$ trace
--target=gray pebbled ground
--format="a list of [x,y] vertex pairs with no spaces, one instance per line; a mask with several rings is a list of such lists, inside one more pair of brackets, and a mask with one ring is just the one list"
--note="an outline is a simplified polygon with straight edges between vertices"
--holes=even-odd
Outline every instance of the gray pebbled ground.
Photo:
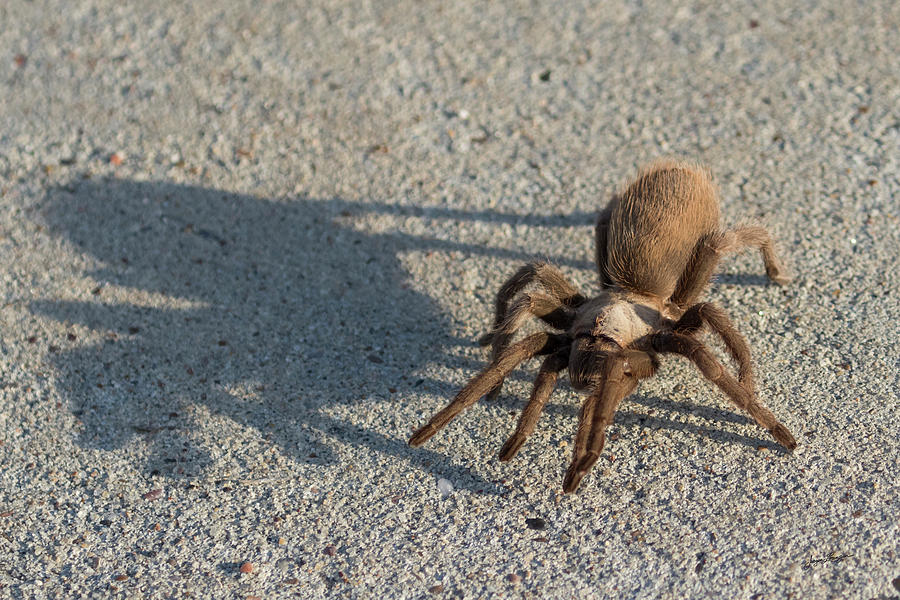
[[[705,2],[506,3],[490,2],[12,2],[0,8],[0,598],[324,598],[899,598],[900,590],[897,411],[900,232],[900,12],[894,2],[762,2],[736,8]],[[639,164],[670,153],[706,161],[716,173],[728,222],[754,217],[769,223],[797,277],[784,289],[768,284],[757,255],[729,258],[707,296],[727,309],[754,349],[763,399],[801,441],[788,456],[682,359],[666,359],[659,375],[621,405],[603,459],[574,497],[560,494],[581,397],[563,382],[522,453],[508,465],[495,460],[529,389],[534,366],[522,369],[495,403],[480,402],[420,450],[406,447],[407,436],[484,365],[485,353],[473,343],[490,322],[493,293],[517,266],[535,257],[551,260],[586,291],[595,290],[590,227],[594,213]],[[442,497],[441,478],[455,487]]]

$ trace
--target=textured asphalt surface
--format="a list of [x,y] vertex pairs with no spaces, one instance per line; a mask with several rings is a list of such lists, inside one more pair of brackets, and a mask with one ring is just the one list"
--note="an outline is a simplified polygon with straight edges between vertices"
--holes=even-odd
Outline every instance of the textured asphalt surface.
[[[728,8],[712,2],[180,2],[22,1],[0,2],[0,595],[4,598],[431,598],[899,598],[900,594],[898,327],[900,320],[900,10],[894,2],[757,2]],[[591,226],[596,211],[638,165],[665,154],[706,161],[717,177],[726,223],[758,218],[769,225],[796,277],[786,289],[768,284],[758,255],[727,258],[706,297],[727,309],[753,349],[762,399],[799,439],[797,451],[787,455],[683,359],[671,358],[620,407],[603,457],[575,496],[561,494],[581,397],[563,381],[520,456],[505,465],[495,458],[530,390],[535,364],[523,366],[496,402],[479,402],[421,449],[408,448],[405,439],[484,365],[486,353],[474,343],[490,323],[494,292],[518,266],[536,257],[558,264],[587,294],[596,291]]]

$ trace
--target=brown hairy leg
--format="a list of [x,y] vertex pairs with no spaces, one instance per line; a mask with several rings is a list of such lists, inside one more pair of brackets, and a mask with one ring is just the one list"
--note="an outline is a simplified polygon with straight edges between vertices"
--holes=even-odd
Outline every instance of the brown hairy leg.
[[469,382],[446,407],[434,415],[429,422],[414,433],[408,443],[413,446],[420,446],[461,412],[473,404],[522,362],[535,356],[554,352],[565,343],[566,336],[541,332],[531,335],[507,348],[478,375]]
[[782,262],[776,254],[771,237],[766,229],[758,225],[744,225],[731,230],[711,233],[704,236],[699,240],[670,300],[676,304],[683,307],[695,302],[708,284],[719,261],[724,254],[738,251],[747,247],[755,247],[759,249],[763,259],[767,275],[776,283],[783,285],[789,282],[790,278]]
[[565,477],[563,487],[565,493],[571,493],[575,491],[583,478],[597,462],[605,444],[605,430],[613,421],[616,409],[622,400],[633,392],[637,385],[639,379],[651,376],[655,373],[657,366],[656,358],[647,352],[635,350],[626,350],[606,359],[603,369],[603,381],[584,402],[575,441],[573,458]]
[[[504,284],[497,293],[495,305],[495,317],[491,335],[492,352],[491,359],[495,361],[508,345],[512,335],[495,333],[502,328],[510,313],[509,303],[516,295],[532,282],[536,282],[541,285],[551,298],[555,299],[562,307],[571,307],[582,303],[585,299],[557,268],[543,262],[534,262],[523,266],[511,277]],[[488,400],[496,398],[502,388],[503,378],[487,393]],[[552,311],[547,313],[544,317],[552,315]],[[483,336],[481,341],[485,341],[486,336]]]
[[505,319],[498,328],[483,335],[479,340],[479,344],[484,346],[501,342],[507,342],[524,323],[529,316],[537,317],[556,329],[563,330],[571,326],[575,316],[575,310],[563,304],[558,300],[548,295],[537,293],[524,294],[515,301],[509,308]]
[[750,349],[745,337],[735,328],[725,311],[720,307],[712,303],[701,303],[691,306],[673,326],[674,332],[692,335],[698,332],[705,324],[721,338],[732,357],[738,365],[739,370],[738,381],[753,393],[755,386]]
[[[595,389],[585,398],[580,412],[578,425],[575,438],[573,450],[573,457],[569,469],[570,472],[575,464],[580,462],[581,458],[585,455],[587,446],[590,436],[595,412],[599,403],[604,395],[607,384],[607,376],[609,372],[609,360],[607,360],[603,369],[603,375],[604,379],[600,381],[599,386]],[[568,472],[564,484],[564,488],[569,479]],[[577,488],[578,482],[574,482],[572,489]]]
[[608,252],[607,244],[608,236],[608,229],[613,210],[618,202],[618,197],[614,196],[607,207],[599,214],[595,224],[595,259],[602,288],[614,286],[612,280],[606,270],[606,264]]
[[747,412],[760,426],[767,430],[781,445],[790,450],[796,448],[796,441],[788,429],[778,421],[772,412],[758,401],[754,392],[743,385],[732,377],[708,349],[698,340],[689,335],[677,333],[660,333],[652,336],[651,345],[654,351],[676,353],[687,357],[699,368],[703,375],[721,389],[735,405]]
[[499,455],[501,461],[508,461],[514,457],[526,440],[533,432],[544,407],[555,387],[558,378],[559,372],[567,366],[570,347],[564,347],[545,359],[535,380],[530,399],[520,416],[516,429],[501,449]]
[[564,493],[571,493],[575,491],[583,478],[596,462],[603,448],[606,427],[611,423],[616,409],[622,398],[635,388],[636,381],[624,374],[622,359],[616,356],[608,359],[604,370],[605,376],[600,388],[594,391],[585,402],[578,428],[573,457],[564,479],[563,486]]

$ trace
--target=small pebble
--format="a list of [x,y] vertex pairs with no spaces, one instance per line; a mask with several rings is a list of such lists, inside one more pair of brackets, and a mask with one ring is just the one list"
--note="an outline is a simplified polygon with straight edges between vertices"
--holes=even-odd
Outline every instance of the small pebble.
[[287,558],[281,558],[276,563],[276,568],[282,571],[287,571],[291,567],[292,561]]
[[162,496],[163,490],[161,489],[155,489],[146,493],[142,496],[144,500],[151,501],[158,499]]
[[542,530],[546,529],[547,525],[546,521],[541,518],[526,518],[526,524],[529,529],[538,530]]
[[244,562],[240,567],[239,569],[240,573],[244,574],[248,574],[253,572],[254,568],[253,564],[249,562]]
[[506,576],[507,581],[511,582],[509,583],[517,584],[521,582],[521,578],[518,574],[514,573],[511,573]]
[[333,545],[329,545],[325,547],[324,552],[327,556],[334,556],[337,554],[337,550],[335,546]]
[[434,594],[441,593],[444,589],[442,585],[434,585],[428,589],[428,592]]
[[442,498],[448,497],[453,492],[454,488],[452,483],[448,480],[444,478],[440,478],[437,483],[438,489],[440,493]]

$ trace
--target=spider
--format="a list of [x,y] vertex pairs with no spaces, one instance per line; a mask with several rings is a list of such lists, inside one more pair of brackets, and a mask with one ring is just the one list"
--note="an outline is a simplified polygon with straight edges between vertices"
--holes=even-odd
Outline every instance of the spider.
[[[500,461],[510,461],[531,434],[562,370],[567,368],[573,388],[588,393],[581,408],[571,462],[563,482],[564,493],[573,493],[601,455],[607,429],[621,400],[634,391],[639,381],[656,374],[659,354],[678,354],[688,358],[705,376],[788,450],[796,447],[795,438],[757,398],[749,346],[722,309],[711,302],[698,302],[722,255],[753,246],[760,251],[768,277],[780,285],[790,280],[774,249],[770,235],[762,226],[749,224],[726,230],[720,227],[717,193],[708,168],[684,161],[671,159],[654,162],[640,170],[636,178],[612,199],[598,217],[595,228],[596,260],[602,290],[592,299],[581,294],[557,268],[540,261],[524,265],[497,292],[493,329],[479,340],[483,346],[492,345],[491,363],[465,386],[450,403],[413,434],[408,444],[420,446],[481,397],[496,398],[507,375],[524,361],[537,356],[544,356],[529,399],[515,430],[500,450]],[[737,366],[737,376],[730,373],[698,337],[705,326],[718,335]],[[514,335],[529,317],[536,317],[557,332],[541,331],[511,344]],[[530,284],[536,284],[536,291],[524,292]]]

